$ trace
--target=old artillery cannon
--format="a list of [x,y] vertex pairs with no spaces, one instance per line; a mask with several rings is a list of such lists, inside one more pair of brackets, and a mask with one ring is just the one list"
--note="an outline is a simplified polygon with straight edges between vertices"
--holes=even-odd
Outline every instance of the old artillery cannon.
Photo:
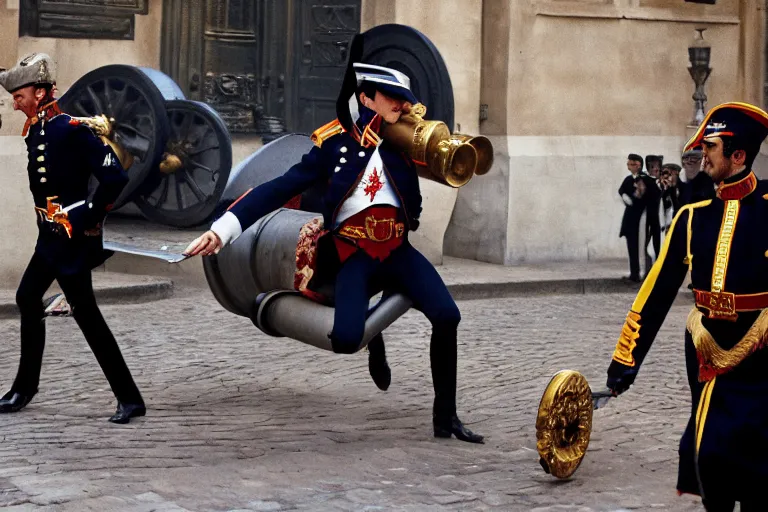
[[177,227],[197,226],[209,220],[215,212],[228,178],[232,163],[231,142],[225,125],[216,112],[204,103],[185,100],[183,92],[171,78],[157,70],[124,65],[108,65],[89,72],[74,83],[60,99],[61,109],[74,117],[102,119],[88,124],[100,124],[100,134],[109,139],[118,154],[131,159],[131,165],[126,168],[130,181],[116,201],[116,209],[132,201],[150,221]]

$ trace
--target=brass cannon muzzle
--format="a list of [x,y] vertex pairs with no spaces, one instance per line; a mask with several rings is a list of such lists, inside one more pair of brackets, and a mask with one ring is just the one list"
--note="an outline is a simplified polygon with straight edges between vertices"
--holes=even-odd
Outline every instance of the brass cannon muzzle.
[[403,115],[397,123],[383,125],[382,136],[388,142],[408,153],[424,172],[418,173],[423,177],[456,188],[463,186],[476,174],[486,174],[490,168],[493,160],[493,151],[491,143],[486,137],[452,134],[446,124],[441,121],[430,121],[422,119],[427,109],[420,104],[414,106],[410,113]]

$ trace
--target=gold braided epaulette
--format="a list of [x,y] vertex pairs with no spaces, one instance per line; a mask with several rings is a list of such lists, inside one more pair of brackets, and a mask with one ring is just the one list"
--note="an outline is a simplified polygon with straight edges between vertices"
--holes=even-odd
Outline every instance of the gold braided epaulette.
[[335,120],[319,128],[313,132],[310,138],[317,147],[321,147],[323,142],[331,137],[344,132],[344,129],[337,118]]

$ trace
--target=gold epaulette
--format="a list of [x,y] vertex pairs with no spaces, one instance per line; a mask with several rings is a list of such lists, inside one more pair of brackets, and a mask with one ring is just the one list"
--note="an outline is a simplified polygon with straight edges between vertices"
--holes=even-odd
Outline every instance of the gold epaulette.
[[341,133],[345,131],[337,118],[331,122],[319,128],[313,132],[310,138],[317,147],[321,147],[323,142],[331,137]]

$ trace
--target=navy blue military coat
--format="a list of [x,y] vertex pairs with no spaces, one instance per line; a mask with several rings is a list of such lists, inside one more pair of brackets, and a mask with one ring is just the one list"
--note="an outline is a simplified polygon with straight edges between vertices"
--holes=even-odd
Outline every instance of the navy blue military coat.
[[[331,229],[334,225],[338,209],[343,202],[355,189],[376,146],[365,147],[349,133],[341,132],[322,141],[320,146],[316,146],[282,176],[256,187],[232,206],[230,210],[238,219],[244,231],[260,218],[283,205],[294,197],[315,186],[325,186],[320,202],[326,228]],[[416,166],[408,156],[384,143],[378,148],[385,167],[384,170],[400,199],[407,230],[417,230],[422,203]]]
[[[768,338],[763,331],[760,338],[746,345],[742,342],[753,327],[765,326],[765,299],[760,299],[768,290],[768,181],[756,179],[755,174],[747,170],[721,184],[715,198],[683,206],[676,216],[657,262],[649,273],[628,315],[608,370],[608,387],[621,393],[631,385],[689,270],[696,298],[696,309],[689,315],[685,347],[688,378],[692,396],[691,418],[681,441],[678,491],[748,500],[758,499],[768,478]],[[693,332],[698,324],[709,332],[716,345],[694,342]]]
[[[32,125],[26,138],[28,157],[28,176],[35,207],[47,211],[49,199],[64,208],[83,202],[66,213],[72,228],[70,234],[61,226],[43,219],[37,211],[39,232],[36,248],[60,274],[71,274],[91,269],[104,261],[108,255],[103,249],[101,225],[106,214],[128,181],[128,177],[110,146],[105,144],[90,128],[81,124],[66,114],[60,114]],[[89,182],[93,175],[100,184],[89,197]]]

